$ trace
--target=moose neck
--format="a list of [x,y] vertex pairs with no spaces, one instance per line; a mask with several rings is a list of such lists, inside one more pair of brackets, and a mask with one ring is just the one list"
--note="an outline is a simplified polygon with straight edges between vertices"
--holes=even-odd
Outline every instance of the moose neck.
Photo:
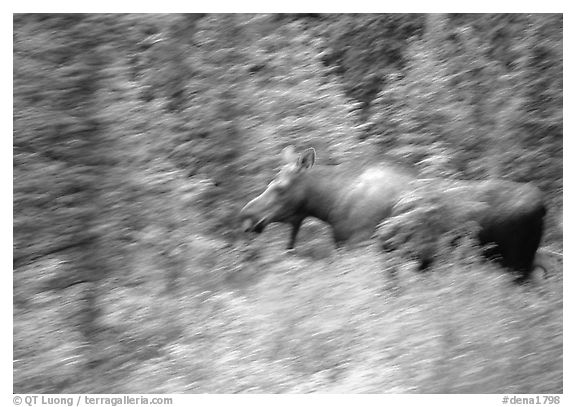
[[306,179],[304,180],[306,191],[305,195],[306,199],[304,207],[305,214],[319,219],[333,225],[332,212],[342,193],[342,181],[336,172],[332,168],[319,166],[311,169],[306,175]]

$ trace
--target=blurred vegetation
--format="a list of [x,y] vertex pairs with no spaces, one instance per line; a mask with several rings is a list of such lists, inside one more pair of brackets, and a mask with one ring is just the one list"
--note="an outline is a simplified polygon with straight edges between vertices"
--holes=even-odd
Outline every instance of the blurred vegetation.
[[433,273],[422,275],[409,272],[411,264],[397,254],[378,254],[372,246],[341,253],[333,251],[324,225],[308,221],[295,255],[284,254],[281,243],[287,231],[275,225],[254,241],[246,243],[235,222],[237,211],[271,179],[278,164],[278,153],[288,144],[316,147],[320,164],[388,158],[415,165],[426,175],[465,179],[501,178],[537,184],[545,193],[549,208],[545,246],[562,251],[563,17],[554,14],[418,15],[245,14],[191,15],[15,14],[13,35],[14,289],[14,391],[42,393],[77,392],[483,392],[530,393],[562,392],[562,258],[552,265],[552,278],[538,286],[513,287],[506,272],[471,255],[448,251]]

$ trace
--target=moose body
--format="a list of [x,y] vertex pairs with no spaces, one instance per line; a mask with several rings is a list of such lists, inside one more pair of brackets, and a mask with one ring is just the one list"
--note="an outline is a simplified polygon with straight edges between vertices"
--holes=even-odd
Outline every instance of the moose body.
[[[393,215],[396,206],[403,194],[410,191],[419,178],[415,171],[392,164],[381,164],[359,167],[314,165],[316,152],[310,148],[298,156],[291,147],[283,151],[284,165],[277,176],[263,193],[251,201],[242,209],[240,217],[245,231],[261,233],[268,224],[275,222],[287,223],[292,226],[287,249],[294,248],[299,228],[306,217],[318,218],[331,226],[334,242],[338,247],[347,242],[356,242],[370,238],[374,233],[380,222]],[[487,257],[498,257],[505,266],[520,272],[525,279],[532,270],[534,258],[542,237],[545,208],[540,191],[532,185],[503,181],[459,181],[456,189],[447,188],[443,194],[448,202],[459,199],[462,194],[484,204],[483,209],[470,212],[469,218],[478,224],[478,240],[483,244],[492,244],[486,252]],[[438,188],[444,188],[443,182],[439,179]],[[420,259],[425,263],[430,259]]]
[[339,246],[346,242],[356,242],[370,238],[379,222],[391,215],[394,205],[415,176],[404,170],[390,166],[379,165],[366,168],[357,168],[342,166],[313,166],[315,154],[310,148],[301,158],[294,157],[292,150],[284,151],[285,164],[277,177],[262,194],[248,203],[241,211],[241,217],[245,231],[262,232],[267,224],[275,222],[287,223],[292,226],[288,249],[293,249],[300,226],[306,217],[314,217],[328,223],[332,228],[334,243]]

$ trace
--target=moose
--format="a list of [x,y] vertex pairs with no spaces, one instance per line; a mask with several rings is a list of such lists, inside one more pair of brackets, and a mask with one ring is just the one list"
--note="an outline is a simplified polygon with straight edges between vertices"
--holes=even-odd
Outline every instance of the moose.
[[[315,217],[331,226],[334,243],[337,247],[371,238],[380,222],[394,215],[395,209],[403,194],[408,193],[418,179],[418,172],[389,162],[370,165],[343,165],[329,166],[315,165],[316,157],[315,149],[309,148],[299,155],[291,145],[282,151],[283,166],[264,192],[246,204],[240,213],[240,221],[245,232],[262,233],[268,224],[278,222],[292,225],[287,249],[293,249],[302,223],[307,217]],[[541,191],[533,185],[500,180],[481,181],[458,181],[460,191],[482,203],[483,210],[472,212],[471,219],[477,223],[477,238],[482,245],[489,245],[490,249],[485,251],[485,256],[499,260],[502,265],[520,273],[520,280],[528,279],[533,269],[535,256],[543,234],[546,209]],[[446,199],[457,199],[456,195],[446,192]],[[430,259],[420,259],[427,267]],[[439,180],[439,189],[443,183]]]

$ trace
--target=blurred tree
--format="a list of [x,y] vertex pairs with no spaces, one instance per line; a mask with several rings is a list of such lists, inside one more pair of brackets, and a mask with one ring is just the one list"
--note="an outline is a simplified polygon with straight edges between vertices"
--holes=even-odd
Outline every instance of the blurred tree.
[[[391,75],[390,84],[384,88],[375,100],[369,133],[374,141],[385,150],[406,157],[426,168],[431,162],[445,166],[436,175],[458,174],[470,178],[503,177],[521,181],[534,180],[557,197],[561,168],[561,146],[562,66],[561,39],[557,32],[543,37],[552,24],[561,25],[561,16],[495,15],[428,15],[425,37],[411,43],[407,50],[408,61],[405,75]],[[546,52],[547,65],[537,67],[537,55]]]
[[322,24],[315,21],[311,23],[326,41],[322,60],[327,66],[335,67],[335,71],[342,79],[347,96],[361,103],[363,114],[367,114],[374,98],[387,84],[386,79],[392,74],[403,71],[408,61],[404,51],[410,38],[422,36],[424,25],[424,16],[419,14],[336,14],[334,15],[325,15]]

